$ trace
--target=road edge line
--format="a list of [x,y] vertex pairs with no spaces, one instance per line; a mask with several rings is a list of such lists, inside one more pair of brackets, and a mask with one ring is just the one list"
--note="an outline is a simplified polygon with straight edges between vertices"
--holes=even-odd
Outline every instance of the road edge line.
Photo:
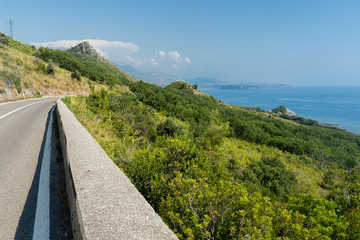
[[53,116],[54,106],[50,112],[49,120],[46,132],[45,142],[41,165],[38,192],[36,209],[33,235],[33,239],[40,240],[44,239],[49,239],[50,235],[50,180],[51,146],[51,137],[53,125]]

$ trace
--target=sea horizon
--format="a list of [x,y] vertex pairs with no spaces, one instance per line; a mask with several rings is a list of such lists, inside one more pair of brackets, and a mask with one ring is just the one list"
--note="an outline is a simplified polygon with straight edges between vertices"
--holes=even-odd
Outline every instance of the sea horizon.
[[360,86],[291,86],[283,88],[268,88],[243,90],[215,89],[200,89],[205,93],[209,94],[227,104],[238,105],[249,107],[258,107],[266,111],[282,105],[298,114],[299,116],[315,120],[321,123],[336,125],[341,128],[354,133],[360,134],[360,101]]

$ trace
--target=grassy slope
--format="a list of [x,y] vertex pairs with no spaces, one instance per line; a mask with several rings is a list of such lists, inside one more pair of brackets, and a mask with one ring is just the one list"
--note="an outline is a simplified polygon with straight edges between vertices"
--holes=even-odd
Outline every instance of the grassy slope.
[[[235,138],[227,137],[218,149],[218,153],[223,156],[222,160],[226,162],[236,158],[240,170],[245,168],[250,162],[257,161],[263,157],[261,156],[279,157],[287,167],[297,174],[298,181],[296,188],[298,193],[302,193],[311,192],[320,197],[324,197],[328,194],[327,190],[320,187],[319,184],[322,180],[322,170],[314,166],[313,160],[305,156],[300,156],[282,151],[274,147],[248,142],[244,140],[240,140]],[[114,125],[116,124],[111,115],[103,114],[95,114],[90,111],[85,98],[81,97],[72,97],[67,100],[68,106],[84,126],[116,163],[122,156],[130,160],[141,148],[138,143],[142,138],[141,136],[133,135],[119,137],[118,131]],[[156,111],[153,119],[156,125],[168,118],[162,113]],[[189,130],[189,126],[187,122],[175,119],[179,124],[185,126],[185,129]],[[126,123],[122,130],[131,129],[131,123]],[[120,92],[130,92],[126,87]]]
[[[54,96],[58,96],[72,94],[86,94],[90,92],[90,88],[87,79],[83,78],[81,82],[72,79],[69,71],[55,66],[55,75],[53,76],[44,73],[38,69],[39,64],[44,64],[45,66],[48,64],[41,60],[37,59],[32,55],[37,51],[30,46],[7,37],[9,40],[9,45],[4,45],[0,43],[0,89],[7,89],[6,82],[9,79],[12,83],[11,92],[14,98],[27,97],[35,97],[37,92],[45,96],[49,95]],[[5,96],[0,95],[0,100],[6,100]],[[15,89],[20,87],[22,91],[20,93]],[[17,86],[15,86],[15,81],[19,82]]]

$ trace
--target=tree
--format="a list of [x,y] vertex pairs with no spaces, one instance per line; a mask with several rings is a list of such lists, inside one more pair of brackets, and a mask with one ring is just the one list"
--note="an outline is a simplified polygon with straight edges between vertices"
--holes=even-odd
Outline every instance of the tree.
[[211,113],[210,118],[210,122],[209,127],[205,135],[205,141],[209,143],[211,147],[214,147],[222,144],[223,143],[223,139],[229,134],[229,123],[222,123],[219,119],[219,112],[220,111],[216,110]]
[[276,196],[282,198],[287,198],[290,193],[291,193],[293,186],[296,182],[296,178],[295,174],[291,171],[286,169],[284,165],[279,158],[262,157],[260,161],[253,162],[244,170],[242,178],[245,181],[251,182],[257,184],[259,184]]
[[158,124],[157,129],[157,134],[161,136],[166,135],[170,136],[174,136],[176,134],[180,134],[182,131],[182,126],[176,123],[173,119],[169,118],[168,118],[163,122]]
[[71,75],[72,79],[77,79],[75,80],[81,81],[81,73],[77,70],[76,70],[72,72]]
[[55,70],[54,65],[51,61],[47,66],[45,72],[46,74],[54,76],[55,74]]
[[197,90],[198,88],[198,84],[193,84],[192,88],[193,86],[193,89]]

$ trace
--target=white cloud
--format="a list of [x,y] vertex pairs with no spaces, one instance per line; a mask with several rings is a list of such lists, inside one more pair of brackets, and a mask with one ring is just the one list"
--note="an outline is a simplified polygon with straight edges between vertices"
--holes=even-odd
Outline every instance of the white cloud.
[[158,62],[153,58],[151,60],[151,64],[154,66],[156,66],[160,63]]
[[161,58],[165,58],[166,53],[164,51],[160,50],[159,51],[155,51],[155,55],[160,55]]
[[112,60],[119,60],[130,54],[137,52],[141,49],[139,46],[135,44],[130,42],[116,41],[112,41],[93,39],[86,39],[82,40],[61,40],[50,42],[31,43],[37,47],[44,46],[42,47],[57,48],[64,48],[68,49],[82,42],[87,41],[103,56]]
[[138,64],[142,64],[142,61],[141,60],[137,60],[133,58],[130,56],[126,56],[127,60],[128,60],[133,63]]
[[178,68],[178,66],[174,64],[173,67],[173,68],[177,70]]
[[166,54],[174,61],[178,63],[182,63],[183,61],[183,59],[180,55],[178,51],[171,51]]
[[175,62],[175,63],[180,64],[184,62],[191,64],[191,60],[187,57],[185,58],[181,57],[180,53],[177,51],[176,50],[167,52],[160,50],[156,51],[155,50],[155,55],[158,56],[159,56],[163,59],[165,59],[167,57]]

